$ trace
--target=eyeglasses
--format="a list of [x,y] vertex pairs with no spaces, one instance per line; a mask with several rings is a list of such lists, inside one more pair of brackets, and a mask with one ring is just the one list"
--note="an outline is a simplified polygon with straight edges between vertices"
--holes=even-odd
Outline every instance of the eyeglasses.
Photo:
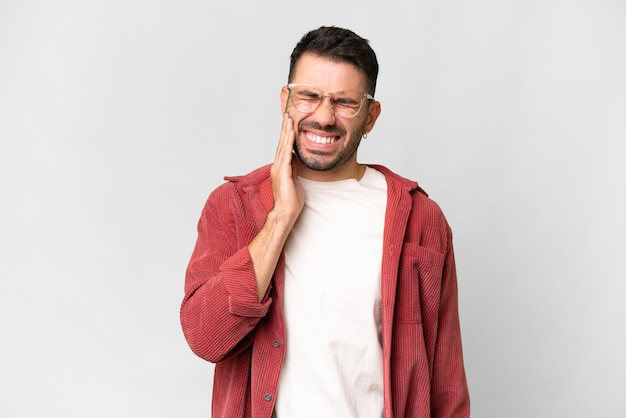
[[365,100],[374,100],[374,96],[351,90],[345,90],[331,93],[327,92],[323,92],[320,88],[306,84],[297,84],[291,83],[286,86],[290,92],[290,99],[295,108],[300,112],[305,113],[314,113],[324,101],[324,97],[328,96],[334,114],[344,118],[353,118],[359,113]]

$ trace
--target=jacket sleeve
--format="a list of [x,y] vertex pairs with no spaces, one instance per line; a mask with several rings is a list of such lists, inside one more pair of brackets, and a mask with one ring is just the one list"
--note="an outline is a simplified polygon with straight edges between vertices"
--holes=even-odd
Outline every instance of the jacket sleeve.
[[458,306],[458,293],[456,271],[451,231],[448,226],[447,230],[448,240],[446,258],[442,275],[437,336],[433,366],[431,390],[431,412],[433,418],[465,418],[470,416],[470,409],[469,396],[463,359]]
[[207,201],[198,223],[198,235],[194,250],[186,271],[184,298],[181,305],[180,317],[183,333],[192,351],[200,357],[211,362],[217,362],[242,351],[252,343],[252,334],[260,319],[267,313],[271,300],[268,295],[259,303],[256,287],[256,281],[251,258],[247,246],[256,233],[256,226],[244,217],[241,203],[233,187],[227,183],[214,191]]

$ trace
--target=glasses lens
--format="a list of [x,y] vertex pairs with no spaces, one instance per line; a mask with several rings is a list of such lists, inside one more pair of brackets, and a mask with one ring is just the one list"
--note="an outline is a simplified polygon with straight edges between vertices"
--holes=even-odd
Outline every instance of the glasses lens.
[[306,113],[312,113],[320,106],[324,99],[325,95],[328,95],[336,115],[349,118],[357,115],[363,102],[364,94],[354,91],[348,90],[326,94],[320,89],[312,86],[302,85],[291,85],[291,98],[293,104],[299,112]]
[[296,85],[291,88],[291,95],[292,101],[297,110],[304,113],[309,113],[314,112],[321,103],[323,99],[323,92],[319,89],[311,86],[301,85]]

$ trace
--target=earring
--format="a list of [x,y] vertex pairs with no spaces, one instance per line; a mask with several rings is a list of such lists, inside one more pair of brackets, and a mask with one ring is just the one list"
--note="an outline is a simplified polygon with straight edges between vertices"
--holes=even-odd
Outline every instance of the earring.
[[362,136],[363,139],[366,139],[368,135],[367,131],[366,133],[365,131]]

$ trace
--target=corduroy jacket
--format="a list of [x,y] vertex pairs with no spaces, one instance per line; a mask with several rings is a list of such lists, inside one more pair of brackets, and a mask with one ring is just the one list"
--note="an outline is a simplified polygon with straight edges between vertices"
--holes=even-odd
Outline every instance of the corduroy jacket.
[[[213,418],[271,418],[285,352],[285,327],[282,311],[282,298],[284,275],[284,256],[280,257],[270,287],[262,301],[258,300],[254,270],[247,246],[260,230],[274,203],[268,165],[244,176],[230,177],[210,194],[199,220],[197,241],[186,272],[185,293],[180,313],[183,332],[192,351],[200,357],[215,363],[212,409]],[[388,197],[384,230],[381,279],[382,313],[382,345],[384,369],[384,418],[469,418],[469,396],[463,362],[458,307],[457,283],[451,230],[439,206],[414,182],[401,177],[382,166],[371,165],[387,177]]]

